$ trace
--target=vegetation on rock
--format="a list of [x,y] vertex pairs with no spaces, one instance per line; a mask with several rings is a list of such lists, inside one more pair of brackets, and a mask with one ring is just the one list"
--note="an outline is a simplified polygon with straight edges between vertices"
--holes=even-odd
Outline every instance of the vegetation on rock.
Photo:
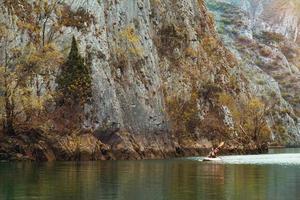
[[58,91],[59,91],[63,101],[68,102],[83,104],[87,102],[90,98],[92,94],[91,87],[92,82],[91,75],[91,71],[89,67],[85,64],[84,60],[79,53],[76,39],[73,36],[71,48],[67,61],[63,65],[61,70],[60,75],[57,79],[58,87]]

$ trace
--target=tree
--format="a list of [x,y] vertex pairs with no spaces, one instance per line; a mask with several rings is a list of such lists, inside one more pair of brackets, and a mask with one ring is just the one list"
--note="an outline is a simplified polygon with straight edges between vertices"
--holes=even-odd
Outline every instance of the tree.
[[55,66],[61,65],[62,61],[62,54],[57,49],[54,44],[49,43],[42,48],[37,49],[35,45],[31,42],[21,47],[17,39],[22,37],[19,28],[14,23],[10,24],[0,22],[0,73],[0,101],[1,107],[0,112],[3,123],[3,129],[5,134],[12,135],[15,133],[16,122],[19,116],[23,115],[23,122],[25,122],[32,125],[32,116],[39,115],[43,108],[44,103],[50,99],[50,90],[45,90],[41,95],[40,85],[38,80],[42,77],[46,89],[49,84],[49,76],[56,71]]
[[238,136],[237,140],[244,144],[248,143],[253,142],[258,146],[260,146],[267,142],[270,138],[271,131],[267,123],[266,118],[270,111],[273,105],[265,103],[261,100],[257,98],[253,98],[246,100],[236,99],[232,96],[226,93],[220,93],[218,101],[220,105],[228,107],[230,111],[235,124],[235,131],[238,132]]
[[242,118],[240,122],[239,126],[242,131],[243,132],[251,137],[251,138],[256,144],[260,145],[268,140],[270,136],[271,131],[267,124],[266,117],[268,115],[271,108],[272,107],[268,106],[260,100],[256,98],[253,98],[244,106]]
[[185,99],[182,98],[175,95],[170,96],[166,97],[167,111],[172,121],[172,127],[174,131],[174,133],[178,135],[179,138],[183,138],[196,137],[196,133],[199,126],[200,119],[199,116],[198,102],[199,96],[199,92],[194,83],[193,82],[192,90],[191,90],[189,98]]
[[[27,33],[30,39],[27,45],[27,52],[23,52],[28,55],[24,60],[28,69],[34,74],[34,84],[36,88],[35,91],[38,98],[41,96],[41,84],[45,83],[48,86],[53,79],[49,79],[58,70],[52,68],[61,65],[62,57],[61,53],[55,46],[54,42],[62,33],[61,29],[64,25],[60,23],[62,16],[62,8],[61,4],[63,4],[64,0],[37,0],[31,4],[21,3],[22,7],[28,7],[25,10],[21,9],[16,5],[10,2],[13,12],[17,16],[16,23],[19,30],[21,32]],[[21,12],[25,12],[25,15],[21,13]]]
[[62,65],[60,73],[56,80],[58,85],[57,90],[57,106],[55,112],[56,113],[53,119],[55,122],[57,128],[58,126],[58,131],[64,134],[77,133],[81,132],[82,126],[81,126],[87,116],[84,111],[86,103],[89,103],[92,95],[91,87],[92,83],[91,75],[91,71],[88,65],[85,64],[84,60],[80,55],[75,37],[73,37],[70,52],[66,62]]
[[15,70],[17,70],[17,66],[13,71],[14,62],[17,53],[16,49],[13,49],[13,44],[14,40],[18,37],[14,33],[12,29],[9,25],[4,23],[0,23],[0,82],[0,99],[1,109],[0,111],[3,125],[3,129],[5,134],[14,134],[13,122],[16,114],[15,111],[15,100],[14,96],[16,92],[17,87],[19,86],[21,82],[16,76]]
[[82,105],[87,102],[90,98],[92,93],[91,88],[92,81],[91,76],[91,71],[89,67],[84,63],[84,60],[79,53],[76,39],[73,36],[72,40],[71,49],[67,60],[62,67],[61,73],[57,80],[58,84],[58,89],[60,92],[63,99],[65,103],[73,103],[77,104],[78,103]]
[[8,0],[6,5],[9,11],[13,14],[17,16],[17,20],[16,23],[21,30],[26,31],[31,41],[35,45],[40,47],[44,47],[48,43],[52,43],[55,38],[61,34],[60,30],[62,26],[59,22],[62,15],[62,8],[59,4],[63,4],[64,0],[37,0],[30,4],[25,1],[16,3],[14,1]]

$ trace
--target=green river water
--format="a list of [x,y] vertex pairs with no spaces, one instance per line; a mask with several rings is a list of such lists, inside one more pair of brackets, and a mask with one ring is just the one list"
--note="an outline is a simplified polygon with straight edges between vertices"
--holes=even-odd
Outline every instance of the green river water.
[[260,155],[234,156],[224,156],[222,163],[215,164],[197,161],[201,158],[190,158],[166,160],[122,161],[74,162],[35,163],[25,162],[0,163],[0,200],[8,200],[12,199],[23,200],[96,200],[100,199],[133,200],[170,200],[194,200],[201,199],[205,200],[214,199],[220,200],[224,199],[233,200],[261,200],[267,199],[274,200],[295,200],[300,199],[300,149],[279,149],[270,151],[270,154]]

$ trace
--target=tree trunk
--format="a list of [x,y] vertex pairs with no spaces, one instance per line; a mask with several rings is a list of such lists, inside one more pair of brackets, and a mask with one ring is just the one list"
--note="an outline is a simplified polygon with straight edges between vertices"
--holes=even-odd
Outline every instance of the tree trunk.
[[14,115],[13,112],[14,108],[13,104],[9,101],[9,97],[7,95],[5,98],[5,113],[4,130],[5,134],[10,135],[14,135],[15,133],[13,123],[14,119]]
[[8,83],[6,79],[5,80],[5,90],[6,88],[5,95],[5,117],[3,126],[5,135],[15,135],[15,132],[13,124],[14,118],[14,102],[11,102],[10,95],[8,88]]
[[15,131],[13,125],[13,121],[10,117],[10,119],[5,119],[4,126],[4,131],[5,135],[15,135]]

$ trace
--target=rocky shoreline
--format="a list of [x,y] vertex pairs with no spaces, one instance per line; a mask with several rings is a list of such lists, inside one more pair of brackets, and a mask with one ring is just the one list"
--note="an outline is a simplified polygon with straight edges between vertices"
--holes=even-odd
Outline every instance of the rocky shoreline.
[[[25,134],[21,134],[11,137],[4,137],[0,139],[0,160],[5,161],[37,161],[41,162],[48,161],[81,161],[104,160],[130,160],[153,159],[165,159],[178,157],[201,156],[207,155],[211,148],[210,142],[204,144],[201,140],[182,143],[171,141],[165,133],[165,137],[158,136],[154,136],[151,141],[143,136],[138,136],[134,138],[130,135],[115,133],[112,137],[114,142],[110,143],[104,143],[92,134],[74,135],[56,136],[46,135],[38,131],[33,131]],[[241,147],[226,145],[220,152],[221,155],[238,154],[255,154],[267,152],[267,147],[262,148],[250,147]],[[148,143],[152,142],[152,145]],[[156,141],[156,145],[153,145]],[[161,146],[163,144],[166,146]]]

